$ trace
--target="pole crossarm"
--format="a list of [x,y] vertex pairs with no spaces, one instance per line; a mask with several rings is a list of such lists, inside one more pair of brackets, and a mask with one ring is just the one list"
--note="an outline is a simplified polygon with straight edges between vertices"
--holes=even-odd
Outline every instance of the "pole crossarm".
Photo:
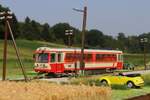
[[74,11],[80,12],[84,12],[84,10],[73,8]]
[[71,29],[69,30],[65,30],[65,34],[68,38],[68,44],[67,42],[69,48],[70,46],[71,48],[72,43],[71,42],[71,38],[73,35],[73,30]]
[[3,11],[5,12],[0,12],[0,19],[4,20],[2,19],[7,20],[12,19],[12,15],[13,17],[12,12],[8,11]]

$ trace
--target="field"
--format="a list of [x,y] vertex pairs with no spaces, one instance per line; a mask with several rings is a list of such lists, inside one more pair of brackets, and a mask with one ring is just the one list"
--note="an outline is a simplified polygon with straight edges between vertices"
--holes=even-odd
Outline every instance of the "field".
[[[124,86],[120,85],[121,86],[117,85],[111,87],[112,91],[112,93],[111,100],[122,100],[133,97],[143,95],[150,93],[150,74],[144,74],[143,76],[142,74],[143,80],[144,78],[145,83],[144,87],[132,89],[127,88],[124,84]],[[91,86],[93,85],[100,86],[100,82],[98,80],[102,75],[97,76],[93,75],[95,76],[82,77],[71,79],[71,84],[75,84],[78,85],[82,83],[83,84],[87,85],[91,85]]]
[[137,96],[144,95],[150,93],[150,86],[144,86],[143,88],[137,89],[122,89],[124,90],[120,89],[113,89],[112,92],[112,100],[122,100]]
[[[135,69],[144,69],[144,58],[143,54],[124,54],[124,62],[127,63],[134,64],[136,68],[137,67],[139,67]],[[150,68],[150,54],[146,54],[146,63],[149,68]]]
[[[34,50],[39,47],[43,46],[54,47],[65,47],[64,45],[60,45],[52,43],[37,41],[20,40],[18,40],[16,41],[20,52],[20,55],[24,65],[27,72],[29,71],[33,71],[33,58],[32,60]],[[15,52],[12,44],[10,40],[8,43],[8,53],[7,72],[7,76],[10,77],[20,77],[21,73],[20,67],[18,63],[17,58],[15,54]],[[126,62],[136,64],[139,69],[143,68],[143,55],[141,54],[125,54],[124,57],[124,61]],[[0,56],[0,77],[2,73],[3,51],[3,42],[4,41],[0,40],[0,53],[1,51]],[[147,64],[149,60],[150,62],[150,56],[148,53],[147,58]]]
[[[21,55],[21,60],[22,58],[23,63],[28,74],[29,77],[32,73],[29,72],[33,71],[34,64],[32,57],[33,57],[33,53],[35,49],[42,46],[55,47],[65,47],[64,45],[60,45],[51,43],[36,41],[21,40],[17,40],[17,44]],[[127,89],[121,88],[109,90],[112,91],[112,97],[111,95],[112,100],[121,100],[127,98],[127,94],[129,98],[130,97],[131,97],[144,94],[149,93],[150,89],[149,75],[147,75],[145,80],[149,79],[148,80],[147,85],[144,87],[140,89]],[[7,74],[7,78],[12,78],[23,77],[21,71],[21,70],[16,57],[15,52],[12,45],[9,40],[8,51]],[[125,54],[124,57],[124,61],[130,63],[132,63],[136,65],[137,69],[143,69],[143,54]],[[91,78],[88,77],[73,79],[74,80],[70,83],[76,85],[81,85],[80,83],[87,85],[94,85],[99,86],[99,84],[97,80],[96,79],[100,76],[95,76]],[[2,72],[3,52],[3,42],[4,41],[0,40],[0,76],[1,78]],[[150,61],[150,54],[147,55],[147,63],[149,63],[148,61]],[[42,85],[36,84],[39,88]],[[44,87],[42,87],[44,94],[45,92]],[[50,99],[46,99],[47,97],[45,94],[45,100],[49,100]],[[30,86],[29,85],[24,83],[26,88],[26,86]],[[19,84],[24,84],[22,83],[20,83],[16,86],[19,86]],[[16,89],[20,89],[22,87],[20,87]],[[10,86],[10,85],[8,82],[7,84]],[[0,85],[4,83],[0,83],[0,84]],[[48,98],[50,98],[49,95],[48,96]],[[16,83],[11,83],[14,84]],[[35,86],[35,83],[33,83],[34,84]],[[32,88],[31,86],[30,88]],[[78,88],[80,88],[79,86]],[[3,90],[5,90],[4,88]],[[39,91],[38,89],[37,91]],[[73,89],[72,91],[74,91]],[[28,95],[27,93],[26,95]],[[20,96],[22,96],[21,94]],[[55,99],[55,96],[54,97]]]

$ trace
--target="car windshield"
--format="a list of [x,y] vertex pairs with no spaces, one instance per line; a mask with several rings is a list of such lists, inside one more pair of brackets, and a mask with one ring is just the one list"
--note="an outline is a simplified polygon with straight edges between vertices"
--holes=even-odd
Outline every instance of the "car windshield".
[[128,74],[124,76],[131,77],[137,77],[142,75],[140,74]]

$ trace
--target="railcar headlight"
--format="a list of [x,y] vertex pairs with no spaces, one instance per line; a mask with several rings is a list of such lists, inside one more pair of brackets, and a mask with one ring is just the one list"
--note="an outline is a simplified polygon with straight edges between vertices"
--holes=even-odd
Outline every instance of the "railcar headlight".
[[38,64],[34,64],[34,67],[38,67],[39,65]]

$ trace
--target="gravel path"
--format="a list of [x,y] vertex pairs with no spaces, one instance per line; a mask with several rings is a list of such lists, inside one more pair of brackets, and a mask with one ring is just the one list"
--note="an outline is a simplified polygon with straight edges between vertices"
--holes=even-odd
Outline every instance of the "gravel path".
[[138,71],[126,72],[122,72],[125,74],[137,74],[135,73],[145,74],[150,73],[150,70],[140,70],[142,71]]

